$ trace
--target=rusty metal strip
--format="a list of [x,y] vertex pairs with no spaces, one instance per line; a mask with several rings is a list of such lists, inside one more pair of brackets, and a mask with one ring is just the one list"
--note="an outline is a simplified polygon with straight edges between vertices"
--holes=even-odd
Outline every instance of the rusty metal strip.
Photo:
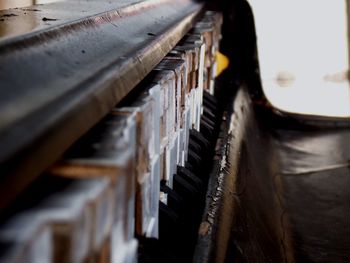
[[[60,157],[69,146],[103,117],[155,67],[161,60],[190,29],[202,11],[202,5],[189,0],[118,1],[114,4],[104,1],[76,1],[62,2],[25,9],[15,9],[0,12],[0,112],[0,173],[0,191],[5,198],[0,200],[0,208],[4,207],[8,202],[40,173]],[[10,32],[4,35],[4,30],[19,25],[25,26],[26,21],[34,21],[32,25],[17,32]],[[28,20],[28,13],[32,20]]]

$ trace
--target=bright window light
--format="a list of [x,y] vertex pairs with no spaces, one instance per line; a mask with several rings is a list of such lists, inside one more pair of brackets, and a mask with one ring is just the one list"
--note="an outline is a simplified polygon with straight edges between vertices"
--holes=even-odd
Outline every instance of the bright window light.
[[248,0],[252,7],[254,13],[258,44],[259,60],[264,94],[273,106],[283,111],[309,115],[313,115],[333,117],[350,117],[349,67],[348,24],[346,0]]

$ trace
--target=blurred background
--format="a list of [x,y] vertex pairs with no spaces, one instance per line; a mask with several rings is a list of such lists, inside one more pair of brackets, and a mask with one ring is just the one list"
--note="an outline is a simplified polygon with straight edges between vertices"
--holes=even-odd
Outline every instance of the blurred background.
[[325,116],[350,117],[350,99],[348,78],[349,66],[348,29],[347,1],[321,1],[313,0],[303,1],[299,0],[287,1],[267,0],[263,1],[255,0],[249,0],[254,14],[257,39],[258,53],[263,90],[265,95],[272,105],[283,111],[305,114]]
[[55,2],[59,0],[0,0],[0,10],[2,10],[10,8],[23,7],[30,6],[36,4],[42,4],[46,3]]

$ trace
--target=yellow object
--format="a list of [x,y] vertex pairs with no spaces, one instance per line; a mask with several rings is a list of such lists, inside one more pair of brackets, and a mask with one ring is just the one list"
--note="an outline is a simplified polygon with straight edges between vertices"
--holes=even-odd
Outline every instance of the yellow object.
[[227,57],[221,53],[217,51],[216,54],[217,67],[216,72],[216,77],[220,75],[229,65],[229,61],[228,57]]

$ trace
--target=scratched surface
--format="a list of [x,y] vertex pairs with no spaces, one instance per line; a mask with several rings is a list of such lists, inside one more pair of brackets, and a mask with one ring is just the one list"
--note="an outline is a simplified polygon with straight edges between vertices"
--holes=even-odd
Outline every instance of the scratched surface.
[[285,130],[274,130],[275,147],[278,152],[280,163],[280,175],[282,179],[286,207],[291,227],[295,255],[298,262],[350,262],[350,229],[349,225],[350,213],[350,193],[349,189],[350,181],[350,133],[349,129],[333,130],[309,131]]
[[350,262],[350,193],[349,189],[350,181],[350,129],[323,128],[292,126],[283,127],[277,123],[267,121],[267,116],[254,114],[253,107],[248,97],[239,93],[235,100],[235,109],[231,122],[228,136],[223,144],[223,149],[217,169],[209,186],[207,209],[201,226],[195,262]]
[[301,127],[276,128],[272,122],[267,125],[263,115],[259,115],[259,119],[254,120],[255,116],[251,115],[246,127],[242,146],[239,172],[237,176],[237,195],[239,206],[236,225],[233,227],[231,243],[235,248],[231,255],[240,262],[350,262],[350,229],[349,225],[350,213],[350,171],[349,167],[350,153],[350,129],[301,129]]

